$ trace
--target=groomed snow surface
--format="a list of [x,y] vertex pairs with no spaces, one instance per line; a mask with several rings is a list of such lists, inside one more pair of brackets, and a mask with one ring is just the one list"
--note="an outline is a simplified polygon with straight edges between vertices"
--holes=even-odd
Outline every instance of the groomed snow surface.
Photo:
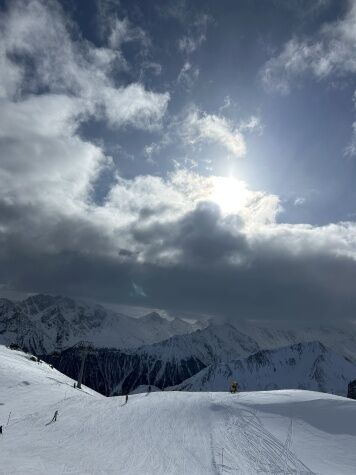
[[[123,397],[106,398],[84,387],[82,391],[73,388],[73,381],[44,363],[39,364],[29,360],[27,355],[0,346],[0,422],[3,426],[3,433],[0,437],[0,474],[136,474],[292,474],[356,474],[356,402],[345,398],[314,392],[295,390],[238,393],[234,395],[227,393],[213,393],[155,392],[131,395],[126,405]],[[59,410],[58,421],[48,424],[56,410]]]

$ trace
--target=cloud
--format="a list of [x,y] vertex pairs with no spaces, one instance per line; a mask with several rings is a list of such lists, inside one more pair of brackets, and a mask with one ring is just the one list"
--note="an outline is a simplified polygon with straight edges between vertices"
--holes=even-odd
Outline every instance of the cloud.
[[131,42],[140,42],[142,46],[146,47],[146,48],[150,45],[150,41],[147,36],[145,32],[139,27],[134,27],[131,23],[127,18],[120,19],[116,17],[117,18],[112,19],[108,41],[110,48],[115,49],[120,48],[124,43]]
[[140,84],[135,83],[116,89],[113,94],[112,88],[106,88],[101,91],[103,105],[105,106],[107,119],[110,125],[114,127],[128,125],[138,128],[149,130],[158,128],[162,119],[166,112],[170,96],[168,92],[160,94],[148,91]]
[[202,113],[196,109],[189,110],[189,112],[183,122],[181,132],[182,136],[186,142],[194,145],[195,144],[203,142],[212,142],[221,145],[230,155],[238,157],[244,156],[246,152],[246,148],[245,139],[239,129],[234,127],[225,117],[212,114]]
[[[0,285],[21,291],[62,293],[127,304],[142,304],[143,295],[147,306],[215,314],[232,318],[306,318],[311,319],[354,318],[356,307],[354,285],[356,274],[356,224],[342,223],[325,226],[292,225],[277,222],[281,206],[278,196],[250,188],[238,179],[203,175],[180,168],[164,177],[145,175],[128,178],[121,177],[100,145],[80,135],[81,126],[92,118],[103,120],[111,127],[136,127],[152,130],[160,124],[169,100],[168,94],[148,91],[138,82],[120,84],[121,53],[107,46],[99,48],[84,40],[56,2],[13,1],[1,16],[0,60],[1,66],[0,137]],[[233,156],[243,156],[246,150],[244,132],[258,130],[259,122],[254,117],[237,126],[221,115],[203,113],[194,108],[175,124],[178,133],[187,144],[217,143]],[[106,170],[112,172],[108,191],[99,204],[95,199],[96,185]],[[147,153],[155,153],[153,144]]]
[[185,62],[178,76],[177,81],[179,83],[184,85],[188,89],[192,87],[199,76],[199,68],[195,67],[188,61],[186,62]]
[[348,9],[344,17],[333,22],[324,24],[316,34],[305,38],[294,37],[285,44],[280,54],[270,59],[264,66],[261,72],[261,76],[263,83],[267,89],[285,94],[289,92],[292,83],[307,74],[314,76],[319,81],[331,75],[339,77],[356,73],[356,5],[355,1],[350,1]]
[[[42,90],[57,94],[64,94],[81,99],[80,106],[83,115],[90,115],[107,120],[113,127],[120,127],[127,124],[139,128],[151,128],[159,123],[165,113],[169,99],[169,93],[158,93],[147,91],[141,83],[132,83],[127,86],[117,85],[113,71],[120,68],[122,58],[121,51],[106,47],[98,48],[73,33],[74,27],[66,16],[57,2],[53,1],[44,2],[39,0],[26,1],[16,0],[9,4],[9,10],[1,14],[1,37],[0,62],[6,69],[1,74],[7,77],[2,83],[2,96],[11,99],[19,95],[34,94]],[[16,58],[16,62],[9,59]]]
[[60,94],[46,94],[39,96],[30,96],[19,102],[2,101],[0,116],[0,151],[2,158],[0,168],[1,196],[11,203],[43,203],[48,208],[59,203],[63,210],[69,210],[76,206],[77,200],[83,201],[90,192],[92,183],[101,168],[109,165],[110,160],[104,156],[102,150],[93,144],[82,140],[75,134],[83,108],[80,100]]
[[[349,0],[347,11],[343,17],[335,21],[323,25],[316,34],[303,38],[293,37],[285,44],[280,54],[267,61],[260,73],[261,80],[267,90],[271,92],[277,92],[283,95],[288,94],[295,83],[302,80],[308,75],[319,81],[329,78],[343,78],[356,73],[356,4],[355,0]],[[352,126],[353,132],[350,142],[343,152],[347,156],[356,156],[356,127],[354,122]],[[321,7],[328,2],[318,2]]]
[[240,131],[253,132],[254,132],[260,135],[263,133],[263,128],[264,128],[260,117],[252,115],[254,116],[252,116],[246,120],[241,121],[239,127]]
[[188,26],[189,33],[185,35],[178,40],[178,48],[186,57],[185,61],[178,75],[177,82],[184,85],[188,89],[190,89],[198,78],[200,72],[199,67],[194,65],[190,57],[206,40],[206,36],[208,25],[212,22],[212,18],[206,14],[201,14],[196,16],[193,21],[189,20],[185,26]]
[[[352,136],[350,141],[346,148],[345,147],[344,154],[345,156],[350,157],[356,156],[356,121],[354,121],[352,125]],[[354,103],[354,107],[356,110],[356,92],[355,90],[353,99]]]
[[345,149],[344,154],[347,156],[351,157],[356,156],[356,121],[352,123],[352,128],[353,134],[352,132],[352,137],[349,144],[348,145]]
[[178,44],[179,50],[189,55],[196,51],[202,44],[206,40],[206,36],[208,25],[212,22],[212,18],[206,14],[202,14],[197,16],[193,22],[189,25],[190,33],[187,35],[185,35],[179,39]]
[[[133,283],[144,292],[146,306],[163,307],[175,311],[187,311],[212,314],[233,319],[245,318],[282,320],[286,321],[305,320],[309,322],[354,319],[356,304],[353,285],[356,275],[355,224],[345,224],[322,227],[282,225],[273,224],[252,233],[246,233],[241,218],[224,218],[216,204],[201,201],[191,210],[182,215],[159,221],[155,220],[155,212],[151,213],[147,225],[138,220],[126,230],[130,234],[129,242],[137,247],[138,253],[128,251],[109,255],[107,249],[125,233],[125,228],[116,233],[116,239],[103,240],[106,231],[95,226],[88,227],[77,221],[67,224],[62,220],[55,233],[48,235],[47,240],[59,235],[52,248],[37,245],[27,239],[19,240],[19,233],[6,240],[1,234],[0,261],[0,279],[12,288],[66,293],[126,304],[139,304],[142,293],[132,291]],[[64,240],[71,246],[64,249]]]
[[293,202],[294,206],[301,206],[305,204],[306,200],[306,198],[304,197],[296,197]]
[[196,50],[199,46],[201,42],[201,41],[193,39],[192,37],[184,36],[179,40],[178,44],[179,50],[184,52],[188,54],[190,54]]
[[316,0],[312,2],[308,0],[289,0],[287,3],[283,0],[273,0],[273,3],[280,8],[284,8],[294,13],[299,16],[303,17],[307,17],[318,13],[330,5],[331,0]]
[[97,8],[97,22],[98,32],[102,40],[112,49],[120,49],[123,44],[136,42],[146,51],[151,45],[151,41],[147,33],[140,27],[135,25],[125,16],[119,17],[118,13],[121,11],[120,2],[108,0],[97,0],[96,4]]
[[[143,294],[133,290],[133,283],[144,292],[146,305],[184,311],[192,311],[234,318],[328,320],[354,318],[356,305],[352,283],[356,276],[356,227],[354,223],[342,223],[325,226],[279,224],[276,220],[278,212],[278,197],[247,189],[241,205],[231,214],[225,213],[213,199],[218,177],[206,177],[180,170],[167,177],[140,176],[133,179],[119,178],[102,206],[88,202],[80,193],[68,197],[63,208],[64,195],[58,195],[60,188],[55,182],[47,183],[43,174],[37,183],[55,196],[50,204],[41,192],[36,196],[34,185],[25,189],[23,196],[18,191],[30,177],[26,171],[17,174],[15,183],[18,187],[11,196],[10,182],[7,190],[0,188],[0,282],[19,290],[63,293],[127,304],[138,304]],[[70,177],[74,170],[68,169],[64,178]]]

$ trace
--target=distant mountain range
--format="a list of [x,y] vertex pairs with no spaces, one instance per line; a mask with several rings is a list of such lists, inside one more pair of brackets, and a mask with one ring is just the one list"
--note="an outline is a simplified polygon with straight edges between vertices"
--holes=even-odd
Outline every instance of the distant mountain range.
[[[93,305],[60,296],[37,295],[20,302],[13,302],[7,299],[0,299],[0,344],[15,342],[49,361],[61,371],[73,378],[77,376],[81,357],[77,349],[71,347],[80,340],[91,340],[96,348],[95,354],[89,355],[85,366],[84,383],[107,395],[126,393],[135,390],[138,386],[151,384],[161,389],[179,385],[177,389],[201,390],[219,388],[227,390],[228,380],[225,375],[230,374],[238,380],[244,389],[252,389],[313,387],[315,379],[311,374],[312,355],[317,355],[313,361],[319,358],[317,366],[320,373],[326,379],[325,388],[333,392],[343,390],[344,384],[341,374],[347,379],[356,360],[356,329],[326,326],[294,329],[265,327],[241,322],[215,324],[210,322],[205,329],[178,318],[169,320],[154,312],[137,319],[106,309],[99,305]],[[331,358],[342,358],[337,364],[325,364]],[[50,356],[55,350],[60,352],[60,358]],[[258,360],[265,361],[265,365],[259,364]],[[291,374],[291,380],[286,379],[287,374]],[[321,375],[317,384],[322,382]]]
[[260,351],[246,358],[232,361],[225,363],[213,364],[171,389],[183,391],[227,391],[232,381],[237,381],[241,391],[269,390],[282,389],[304,389],[331,393],[346,396],[348,382],[356,377],[356,364],[344,357],[336,354],[319,342],[307,342],[273,350],[266,350]]
[[145,344],[151,344],[168,338],[172,336],[194,331],[200,327],[178,318],[171,320],[161,317],[157,312],[152,312],[138,319],[127,316],[107,309],[99,305],[76,301],[67,297],[43,295],[34,295],[20,302],[14,302],[0,297],[0,341],[6,344],[13,342],[26,347],[31,351],[40,354],[50,353],[56,350],[61,351],[81,340],[90,340],[99,348],[105,347],[122,348],[136,347]]

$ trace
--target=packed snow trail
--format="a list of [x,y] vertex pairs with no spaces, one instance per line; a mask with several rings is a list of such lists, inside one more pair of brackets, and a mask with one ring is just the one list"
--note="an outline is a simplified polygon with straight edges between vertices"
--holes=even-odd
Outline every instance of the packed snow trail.
[[[0,425],[4,424],[4,432],[0,437],[0,475],[47,474],[104,474],[146,475],[151,474],[203,475],[234,474],[328,474],[333,475],[354,474],[356,463],[356,401],[315,392],[293,390],[231,394],[217,393],[154,392],[129,396],[127,405],[124,397],[105,398],[86,388],[82,391],[73,388],[73,381],[46,365],[30,361],[20,352],[12,351],[0,346]],[[57,409],[58,420],[46,426]],[[11,410],[10,423],[5,426]],[[222,448],[224,452],[223,467],[221,457]]]

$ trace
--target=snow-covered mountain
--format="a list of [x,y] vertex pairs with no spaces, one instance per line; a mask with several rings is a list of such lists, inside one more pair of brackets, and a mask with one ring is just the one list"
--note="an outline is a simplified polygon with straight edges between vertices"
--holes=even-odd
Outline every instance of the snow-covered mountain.
[[235,359],[262,349],[270,349],[293,344],[304,341],[319,341],[334,350],[356,361],[356,325],[345,328],[341,326],[329,326],[293,329],[278,326],[272,327],[241,322],[218,324],[209,323],[207,327],[197,331],[198,325],[179,318],[171,319],[163,318],[156,312],[152,312],[138,319],[107,309],[100,305],[77,301],[66,297],[43,295],[35,295],[21,302],[14,302],[0,297],[0,341],[6,344],[16,342],[40,354],[51,352],[55,349],[66,348],[83,339],[92,341],[97,348],[134,348],[156,344],[150,349],[142,349],[145,353],[154,352],[155,356],[162,359],[168,354],[177,359],[191,357],[200,359],[204,364]]
[[[195,374],[205,367],[203,363],[192,357],[183,358],[178,360],[168,357],[160,359],[148,353],[129,353],[124,350],[108,349],[96,349],[95,354],[89,354],[86,360],[83,380],[86,385],[107,396],[130,393],[140,385],[154,385],[161,389],[178,384]],[[42,356],[63,373],[75,379],[78,375],[81,362],[81,353],[74,347],[63,352],[59,358],[49,355]]]
[[18,303],[0,297],[0,342],[7,344],[15,342],[40,355],[73,345],[80,340],[91,340],[96,347],[105,347],[122,348],[135,347],[164,340],[174,335],[186,333],[196,330],[195,326],[181,319],[169,320],[154,312],[138,319],[132,318],[107,309],[99,305],[80,302],[62,296],[36,295]]
[[234,380],[238,381],[239,389],[243,391],[279,389],[305,389],[331,393],[345,396],[347,392],[347,386],[349,381],[356,378],[356,364],[344,357],[338,355],[331,351],[319,342],[302,343],[274,350],[268,350],[260,351],[246,358],[218,364],[212,364],[173,389],[188,391],[226,391]]
[[[347,358],[337,354],[318,342],[307,342],[272,350],[261,350],[256,352],[256,343],[249,339],[245,340],[237,330],[227,325],[213,326],[198,332],[182,337],[174,337],[163,342],[130,350],[98,349],[94,355],[89,355],[85,366],[84,383],[105,395],[125,394],[136,390],[138,386],[151,384],[161,389],[174,386],[179,390],[204,391],[222,391],[228,388],[232,379],[237,378],[242,390],[255,390],[296,388],[313,389],[337,394],[346,395],[348,381],[356,377],[356,364]],[[77,376],[80,366],[81,356],[77,350],[72,349],[63,353],[60,359],[54,358],[47,359],[61,371],[73,378]]]
[[[89,355],[85,367],[84,380],[87,385],[106,395],[126,393],[133,391],[137,386],[151,384],[162,389],[180,383],[214,362],[227,361],[252,354],[258,350],[258,345],[249,337],[241,333],[233,326],[227,324],[223,325],[213,325],[190,334],[172,337],[159,343],[124,350],[108,349],[98,349],[95,355]],[[49,357],[45,357],[60,370],[74,379],[78,373],[81,357],[77,349],[69,349],[61,354],[60,359]]]
[[319,341],[334,351],[347,357],[356,362],[356,323],[341,323],[330,325],[317,325],[311,326],[299,324],[290,325],[276,322],[268,326],[264,325],[262,321],[260,324],[255,323],[241,322],[232,322],[241,332],[253,338],[257,343],[260,349],[269,349],[292,345],[300,342]]
[[[228,393],[153,392],[149,394],[130,395],[126,405],[122,397],[106,398],[85,388],[81,391],[73,388],[72,381],[47,365],[33,362],[20,352],[12,351],[0,346],[0,426],[2,424],[0,473],[37,475],[84,474],[166,475],[171,474],[210,475],[221,473],[239,473],[249,475],[260,473],[280,473],[338,475],[354,475],[356,463],[356,405],[354,401],[337,396],[299,390],[256,392],[232,395]],[[48,424],[57,409],[59,413],[56,422]]]
[[186,359],[191,357],[207,365],[217,362],[228,361],[256,352],[260,348],[257,342],[249,336],[241,332],[235,327],[227,323],[225,324],[212,324],[202,330],[198,330],[189,334],[174,336],[166,340],[150,345],[146,345],[132,351],[139,355],[147,354],[155,358],[163,360],[177,360]]
[[[0,299],[0,342],[7,343],[16,342],[52,362],[54,366],[73,378],[77,377],[80,360],[79,351],[67,349],[80,340],[92,340],[97,350],[95,355],[89,356],[85,367],[84,380],[88,385],[106,395],[130,392],[138,386],[150,384],[162,389],[170,386],[177,385],[212,364],[228,362],[244,358],[261,350],[275,348],[312,340],[317,340],[329,347],[331,351],[350,358],[356,363],[356,331],[328,327],[293,330],[244,324],[211,324],[204,329],[195,331],[195,326],[181,319],[169,320],[154,312],[137,319],[106,309],[99,305],[93,305],[63,297],[54,297],[46,295],[37,295],[20,302],[12,302],[6,299]],[[58,348],[62,350],[60,359],[52,358],[48,355]]]

